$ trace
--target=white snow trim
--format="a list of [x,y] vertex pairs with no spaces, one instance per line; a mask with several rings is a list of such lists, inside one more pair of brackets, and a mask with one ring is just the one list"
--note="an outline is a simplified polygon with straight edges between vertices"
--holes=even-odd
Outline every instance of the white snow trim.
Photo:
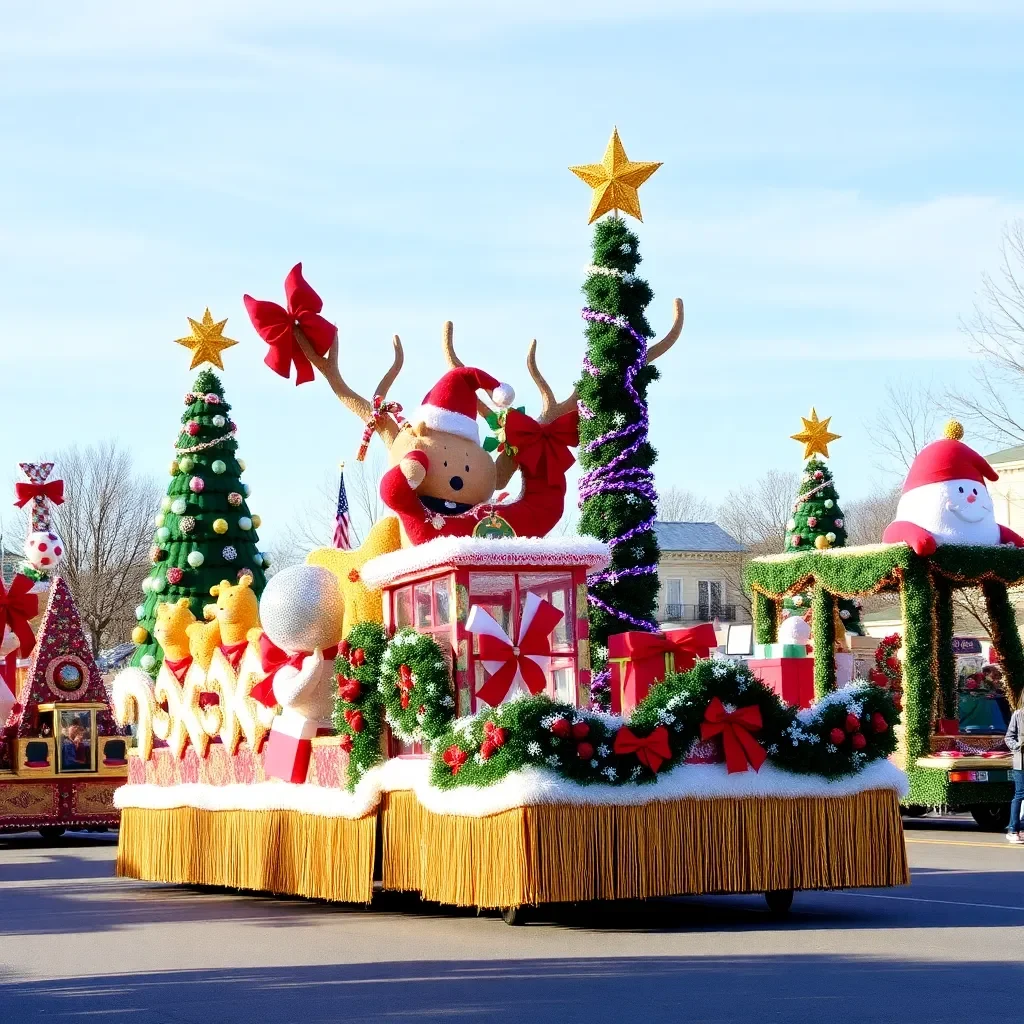
[[902,541],[894,544],[886,543],[878,543],[850,546],[819,551],[810,548],[806,551],[802,551],[760,556],[755,557],[752,561],[758,563],[787,562],[800,558],[809,553],[813,553],[819,557],[832,558],[838,558],[878,553],[900,547],[906,548],[909,546]]
[[158,809],[189,807],[207,810],[292,810],[328,817],[360,818],[373,811],[385,791],[412,790],[423,807],[435,813],[480,818],[518,807],[544,805],[631,806],[689,798],[738,799],[748,797],[802,798],[809,797],[845,797],[872,790],[892,790],[902,798],[908,790],[906,775],[887,760],[874,761],[856,775],[832,781],[816,776],[791,774],[767,764],[758,772],[728,774],[725,765],[680,765],[651,784],[597,785],[582,786],[536,768],[526,768],[488,787],[466,786],[446,791],[429,784],[430,761],[426,759],[393,759],[367,772],[353,793],[311,785],[274,782],[220,786],[193,784],[171,786],[127,785],[115,791],[114,803],[120,809],[131,807]]
[[422,423],[431,429],[460,436],[479,444],[479,432],[476,420],[462,414],[436,406],[425,404],[416,408],[407,420],[412,424]]
[[604,568],[610,563],[610,550],[605,543],[586,537],[533,538],[448,538],[442,537],[422,544],[381,555],[366,562],[360,572],[363,583],[371,589],[378,589],[408,574],[437,567],[454,566],[497,566],[514,564],[549,567],[568,566],[584,566],[589,573]]

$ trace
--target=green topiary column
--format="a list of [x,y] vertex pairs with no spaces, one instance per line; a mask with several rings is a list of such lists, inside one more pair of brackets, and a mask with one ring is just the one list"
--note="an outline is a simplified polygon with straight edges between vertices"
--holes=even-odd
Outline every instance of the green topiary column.
[[836,598],[819,582],[815,582],[812,591],[811,603],[812,615],[812,639],[814,650],[814,676],[815,696],[819,699],[836,689],[836,673],[834,656],[836,636],[834,615]]
[[936,658],[938,678],[939,711],[943,718],[951,719],[959,717],[955,655],[953,651],[954,617],[953,598],[953,588],[948,580],[937,574],[932,576],[936,599]]
[[193,614],[202,621],[205,606],[211,602],[210,588],[225,579],[234,582],[244,574],[252,575],[254,593],[261,594],[266,581],[264,571],[269,558],[258,550],[259,517],[251,515],[247,502],[249,487],[240,480],[245,464],[237,458],[236,426],[232,421],[220,379],[211,370],[200,371],[191,390],[185,397],[185,410],[171,468],[171,481],[156,517],[152,553],[153,570],[143,584],[144,600],[137,610],[138,626],[132,636],[139,645],[131,663],[153,673],[159,665],[163,653],[152,634],[158,604],[188,597]]

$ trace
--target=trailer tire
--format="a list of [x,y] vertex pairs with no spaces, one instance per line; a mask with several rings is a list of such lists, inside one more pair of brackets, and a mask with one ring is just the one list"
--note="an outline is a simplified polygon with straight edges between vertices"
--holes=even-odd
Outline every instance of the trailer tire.
[[981,829],[991,832],[1004,832],[1009,823],[1009,804],[993,803],[987,803],[970,807],[970,812],[975,821]]
[[769,912],[773,917],[781,918],[787,916],[793,903],[794,893],[792,889],[777,890],[769,891],[764,894]]
[[53,841],[62,837],[66,831],[65,827],[50,825],[48,826],[41,826],[38,830],[40,835],[44,840]]
[[512,926],[522,925],[525,919],[524,908],[520,906],[515,907],[509,907],[501,909],[501,917],[506,924]]
[[906,805],[901,807],[901,814],[906,817],[913,818],[921,817],[928,813],[929,809],[926,805]]

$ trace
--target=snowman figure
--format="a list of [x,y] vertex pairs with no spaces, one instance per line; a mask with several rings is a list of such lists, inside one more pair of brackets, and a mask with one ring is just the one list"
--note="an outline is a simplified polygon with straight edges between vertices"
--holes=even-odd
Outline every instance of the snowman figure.
[[273,677],[273,695],[282,710],[273,723],[266,751],[265,768],[267,776],[291,782],[304,782],[311,752],[311,741],[318,733],[332,731],[334,657],[341,634],[344,606],[336,577],[329,571],[319,566],[299,565],[282,570],[268,581],[260,602],[260,615],[264,636],[261,646],[276,648],[274,658],[279,665]]
[[811,638],[811,626],[801,615],[789,615],[780,625],[778,631],[778,642],[785,645],[807,645]]
[[915,458],[905,482],[894,521],[885,529],[882,540],[887,543],[905,542],[920,556],[930,555],[941,544],[983,546],[1010,545],[1024,548],[1024,538],[995,520],[992,499],[984,482],[997,480],[998,476],[986,459],[962,442],[963,427],[953,420],[947,425],[944,438],[927,445]]

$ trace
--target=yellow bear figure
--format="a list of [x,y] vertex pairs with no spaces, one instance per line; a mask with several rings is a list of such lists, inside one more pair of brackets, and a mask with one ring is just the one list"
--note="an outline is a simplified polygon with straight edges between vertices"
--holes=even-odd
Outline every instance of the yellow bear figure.
[[190,655],[189,639],[187,635],[187,628],[197,621],[190,609],[190,602],[188,598],[182,598],[175,602],[162,602],[157,607],[155,623],[153,629],[153,636],[162,647],[165,659],[170,662],[180,662]]
[[371,529],[362,545],[355,550],[341,550],[333,548],[317,548],[306,557],[306,564],[324,567],[336,576],[344,601],[343,637],[347,636],[355,624],[365,621],[383,622],[382,596],[379,590],[369,590],[363,582],[359,571],[367,561],[380,555],[398,550],[402,546],[399,519],[389,516],[377,522]]
[[204,669],[209,668],[213,653],[220,645],[231,646],[246,640],[250,630],[259,626],[258,600],[251,589],[252,578],[244,574],[235,585],[225,579],[210,589],[211,596],[218,598],[215,606],[209,606],[205,611],[213,614],[207,622],[195,622],[186,628],[190,652],[195,660]]

